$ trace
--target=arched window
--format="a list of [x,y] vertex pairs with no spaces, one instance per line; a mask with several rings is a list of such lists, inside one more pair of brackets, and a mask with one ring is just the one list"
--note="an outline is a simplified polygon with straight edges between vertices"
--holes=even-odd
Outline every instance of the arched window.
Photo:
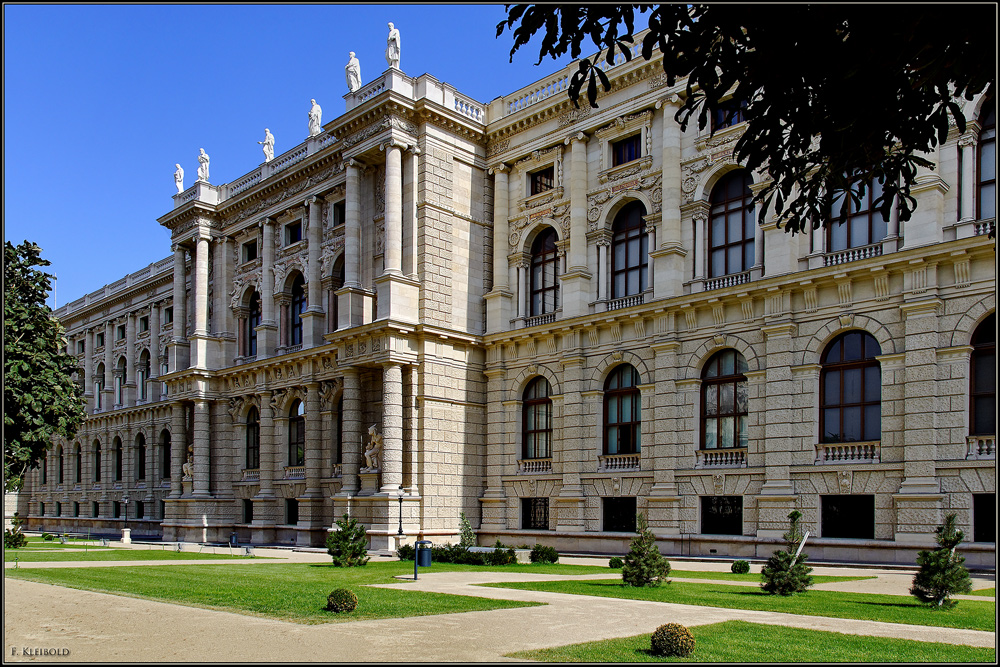
[[105,367],[103,363],[99,363],[96,370],[94,384],[95,404],[96,410],[102,410],[104,407],[104,398],[103,394],[105,381]]
[[346,275],[345,264],[343,255],[340,255],[334,263],[331,288],[329,296],[330,300],[330,306],[328,310],[331,318],[328,328],[329,331],[334,331],[338,329],[339,325],[339,300],[336,291],[342,288],[346,279]]
[[165,429],[161,431],[159,438],[161,479],[171,479],[171,437],[170,432]]
[[305,411],[303,403],[299,400],[295,400],[289,412],[288,439],[288,466],[304,466]]
[[522,455],[524,459],[538,459],[551,457],[552,424],[552,402],[550,398],[550,385],[544,377],[537,377],[526,388],[523,397],[523,447]]
[[289,345],[298,345],[302,344],[302,334],[303,330],[301,317],[305,310],[306,306],[306,295],[304,287],[304,278],[300,273],[293,282],[292,286],[290,312],[289,323],[290,328]]
[[124,405],[124,385],[127,380],[126,374],[127,366],[126,361],[124,357],[120,357],[118,361],[114,375],[115,389],[115,405],[120,406]]
[[986,219],[995,218],[996,195],[995,110],[995,100],[991,98],[982,107],[979,118],[981,127],[978,146],[977,185],[978,194],[977,201],[977,219]]
[[869,441],[880,441],[881,389],[880,365],[876,358],[881,352],[880,347],[874,337],[862,331],[850,331],[836,337],[827,347],[822,357],[820,409],[821,442],[826,443]]
[[343,424],[344,420],[343,405],[343,395],[338,400],[337,407],[336,430],[335,455],[334,463],[338,464],[343,463]]
[[754,243],[756,227],[753,197],[750,187],[752,179],[748,171],[740,169],[725,175],[712,189],[710,200],[711,205],[708,235],[709,271],[710,278],[747,271],[754,265],[755,255]]
[[[864,195],[857,202],[849,201],[843,221],[828,224],[828,252],[835,252],[870,245],[884,240],[888,232],[888,220],[883,217],[880,210],[872,207],[872,202],[882,195],[882,183],[874,179],[866,184]],[[834,195],[831,211],[831,217],[836,220],[840,215],[847,192],[840,191]]]
[[246,355],[252,357],[257,355],[257,328],[261,322],[261,298],[259,292],[254,291],[250,297],[248,318],[247,319],[245,346],[246,351]]
[[135,443],[135,461],[136,465],[135,476],[136,480],[144,480],[146,476],[146,449],[145,436],[141,433],[136,436]]
[[615,299],[642,293],[647,289],[648,273],[648,253],[647,238],[643,217],[646,212],[642,202],[634,201],[623,207],[616,216],[612,228],[611,268],[612,296]]
[[46,455],[41,458],[41,484],[47,484],[47,475],[48,477],[47,464],[48,457],[46,453]]
[[245,468],[252,470],[259,469],[260,465],[260,435],[258,411],[256,407],[251,407],[248,413],[246,421],[246,447]]
[[559,308],[559,287],[558,283],[559,267],[559,262],[556,244],[557,237],[554,229],[548,228],[537,236],[531,246],[530,302],[530,315],[535,316],[553,312]]
[[58,484],[64,484],[64,452],[62,446],[59,446],[57,453],[58,460],[57,461],[57,476]]
[[123,456],[122,443],[120,438],[116,436],[113,441],[114,469],[114,475],[115,481],[121,481],[123,478]]
[[75,465],[74,482],[78,484],[82,482],[82,449],[79,443],[75,445],[74,452],[74,461]]
[[727,349],[716,353],[708,362],[702,372],[702,404],[701,413],[702,435],[702,449],[748,447],[747,425],[748,405],[747,379],[745,375],[747,364],[743,356],[735,350]]
[[100,482],[102,477],[101,444],[99,440],[95,440],[93,444],[93,464],[94,468],[93,477],[95,482]]
[[139,399],[144,401],[147,400],[147,381],[150,376],[150,355],[148,350],[143,350],[140,356],[139,364],[137,370],[137,386]]
[[638,371],[629,364],[622,364],[615,369],[606,380],[604,398],[604,454],[626,454],[639,452],[641,447],[641,395],[638,385],[640,381]]
[[970,435],[996,435],[996,318],[995,313],[988,316],[976,329],[971,340],[972,348],[970,382]]

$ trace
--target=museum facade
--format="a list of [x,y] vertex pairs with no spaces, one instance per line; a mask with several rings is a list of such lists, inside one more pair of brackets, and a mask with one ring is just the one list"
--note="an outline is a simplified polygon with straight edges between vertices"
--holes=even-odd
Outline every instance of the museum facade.
[[304,141],[228,184],[201,179],[179,192],[159,223],[171,231],[172,255],[58,309],[86,396],[88,417],[73,439],[55,442],[41,467],[30,472],[20,501],[30,529],[115,533],[127,524],[133,535],[183,541],[321,545],[334,520],[347,512],[367,526],[373,549],[392,549],[402,540],[457,541],[460,512],[469,517],[482,544],[549,544],[564,552],[622,553],[634,533],[636,512],[646,514],[665,555],[764,557],[781,544],[790,510],[802,511],[812,559],[912,563],[946,513],[957,513],[969,565],[995,565],[995,239],[995,105],[986,98],[965,103],[966,132],[953,127],[912,189],[919,206],[906,222],[871,209],[875,183],[844,224],[790,236],[751,202],[763,180],[733,161],[733,146],[746,128],[736,99],[704,129],[676,123],[685,83],[668,86],[658,59],[636,58],[606,68],[614,88],[598,97],[599,109],[575,108],[566,93],[573,66],[484,105],[426,74],[413,79],[394,67],[345,96],[347,110]]

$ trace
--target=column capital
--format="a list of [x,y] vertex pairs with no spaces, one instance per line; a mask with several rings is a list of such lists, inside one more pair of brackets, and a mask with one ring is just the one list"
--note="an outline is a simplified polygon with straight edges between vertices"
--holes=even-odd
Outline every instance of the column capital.
[[502,174],[510,171],[511,167],[504,163],[500,163],[495,165],[488,168],[489,175],[493,175]]
[[422,152],[420,148],[415,144],[409,146],[406,150],[412,154],[416,156],[422,154]]
[[318,195],[313,195],[304,199],[304,203],[313,206],[322,204],[326,200],[322,196]]
[[589,138],[584,132],[578,132],[567,137],[564,141],[564,145],[570,145],[575,142],[582,142],[586,143]]
[[277,222],[274,218],[270,216],[263,216],[258,222],[258,228],[263,228],[267,226],[272,226]]
[[388,152],[388,150],[393,148],[397,148],[401,151],[406,150],[410,145],[397,139],[389,139],[389,140],[382,142],[379,146],[380,151],[384,152]]
[[681,100],[678,94],[674,93],[658,100],[654,105],[657,110],[665,106],[678,107],[681,105]]
[[351,168],[356,169],[360,171],[365,169],[368,165],[356,157],[352,157],[350,158],[346,158],[342,161],[346,169]]

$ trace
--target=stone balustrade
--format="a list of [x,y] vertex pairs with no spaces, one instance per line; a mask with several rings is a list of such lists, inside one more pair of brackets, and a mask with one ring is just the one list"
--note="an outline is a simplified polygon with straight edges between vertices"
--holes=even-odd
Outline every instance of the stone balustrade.
[[274,175],[295,164],[308,156],[308,146],[306,142],[303,143],[275,158],[268,164],[270,175]]
[[726,275],[718,278],[710,279],[705,281],[705,289],[706,291],[724,288],[744,284],[750,282],[751,278],[751,271],[747,271],[739,273]]
[[995,436],[969,436],[967,440],[967,451],[966,460],[995,460]]
[[524,459],[518,460],[518,474],[529,474],[552,473],[552,458],[539,458],[537,459]]
[[974,236],[986,235],[993,232],[995,228],[995,222],[994,218],[989,220],[978,221],[973,224]]
[[305,466],[286,466],[284,469],[284,479],[288,480],[305,479],[306,471]]
[[568,90],[571,77],[570,69],[566,68],[548,79],[538,82],[504,97],[504,115],[510,115],[526,108],[536,103]]
[[457,112],[479,122],[485,122],[483,106],[471,99],[455,95],[454,107]]
[[243,469],[243,481],[256,482],[260,481],[260,469]]
[[644,304],[644,293],[625,297],[613,300],[608,302],[607,310],[609,311],[621,309]]
[[228,187],[228,197],[234,196],[256,185],[261,179],[261,169],[258,168],[235,182]]
[[861,463],[878,463],[880,459],[880,442],[876,441],[864,442],[829,444],[821,444],[817,446],[816,464],[831,464],[846,463],[850,464]]
[[824,256],[824,266],[832,266],[883,255],[883,244],[880,242],[874,244],[828,253]]
[[747,467],[747,448],[724,448],[726,449],[699,450],[696,455],[696,461],[695,468],[743,468]]
[[599,471],[640,470],[640,453],[630,453],[625,454],[600,455],[598,458],[599,465],[598,467]]
[[556,313],[548,313],[540,315],[526,318],[525,321],[525,326],[530,327],[540,325],[554,323],[556,318]]

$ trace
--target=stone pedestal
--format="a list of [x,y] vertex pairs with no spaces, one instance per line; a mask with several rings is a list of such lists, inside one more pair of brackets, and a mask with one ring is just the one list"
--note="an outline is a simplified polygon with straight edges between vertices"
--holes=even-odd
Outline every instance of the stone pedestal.
[[131,529],[125,527],[122,531],[122,537],[121,542],[124,544],[129,545],[132,543],[131,536]]
[[375,279],[376,288],[378,293],[376,319],[390,319],[407,321],[417,323],[418,317],[419,281],[407,277],[399,274],[387,274]]
[[487,333],[506,331],[510,325],[510,321],[513,316],[513,293],[506,289],[495,289],[485,295],[487,314],[487,318],[486,329]]
[[354,287],[345,287],[336,291],[338,302],[338,329],[345,329],[350,327],[372,322],[372,295],[360,288]]
[[653,493],[647,499],[647,513],[650,526],[656,535],[680,535],[680,504],[681,498],[676,493],[676,486],[672,485],[673,493],[656,494],[658,489],[654,486]]
[[571,496],[567,497],[559,497],[555,498],[557,510],[557,531],[577,532],[581,532],[585,530],[585,499],[581,496]]
[[360,485],[361,487],[357,495],[362,496],[373,495],[379,492],[380,488],[380,476],[379,472],[359,472]]
[[191,496],[193,492],[193,480],[190,478],[184,478],[182,481],[182,496],[187,497]]

